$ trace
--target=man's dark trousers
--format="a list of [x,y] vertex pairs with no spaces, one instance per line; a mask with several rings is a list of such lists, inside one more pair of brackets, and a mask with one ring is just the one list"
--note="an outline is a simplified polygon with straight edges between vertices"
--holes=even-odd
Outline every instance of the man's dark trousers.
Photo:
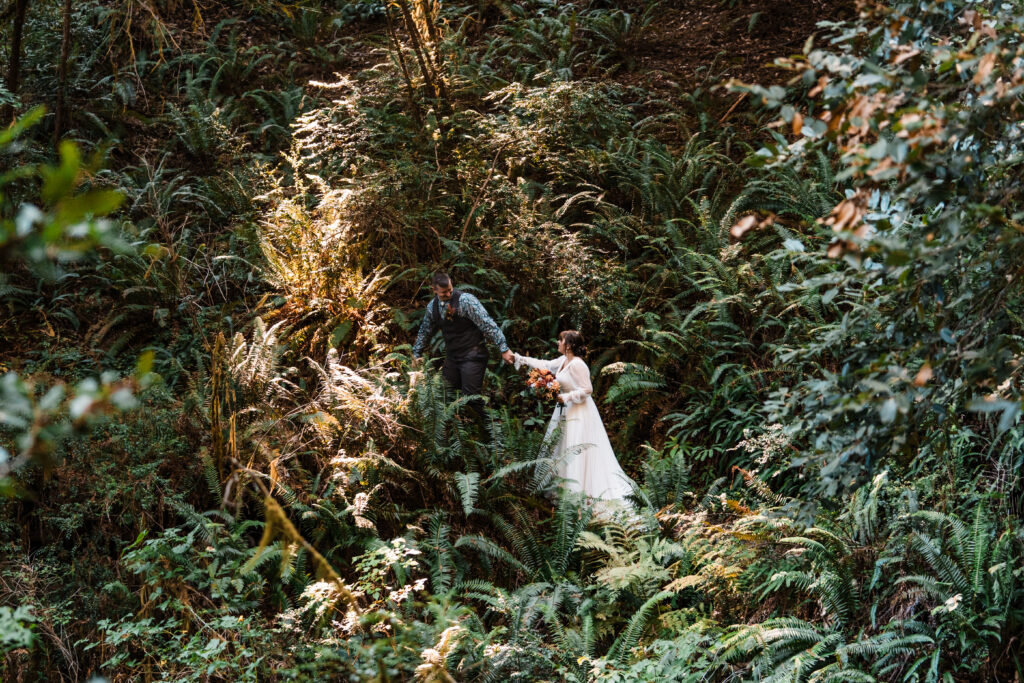
[[[433,314],[445,340],[446,356],[442,372],[445,381],[452,390],[459,391],[464,395],[480,395],[486,367],[489,357],[483,333],[472,320],[462,314],[460,305],[462,293],[459,289],[453,289],[448,304],[447,315],[439,316],[439,301],[435,300],[433,311],[427,314]],[[481,428],[481,432],[485,433],[483,407],[482,399],[476,399],[467,403]]]
[[[464,395],[480,395],[489,355],[485,347],[478,347],[465,356],[446,355],[442,371],[442,375],[450,388],[455,391],[459,391]],[[483,399],[476,398],[467,404],[483,429],[484,424]]]

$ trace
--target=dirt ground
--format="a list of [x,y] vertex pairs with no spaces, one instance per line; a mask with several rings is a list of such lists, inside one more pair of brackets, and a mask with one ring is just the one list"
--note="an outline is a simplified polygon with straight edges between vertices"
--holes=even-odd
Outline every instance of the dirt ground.
[[856,0],[808,0],[799,4],[782,0],[669,0],[661,5],[661,11],[650,27],[635,57],[637,69],[631,74],[637,83],[658,91],[678,85],[707,86],[731,78],[750,82],[777,83],[785,80],[787,73],[771,65],[775,58],[800,53],[808,36],[825,31],[816,23],[853,18],[856,14]]

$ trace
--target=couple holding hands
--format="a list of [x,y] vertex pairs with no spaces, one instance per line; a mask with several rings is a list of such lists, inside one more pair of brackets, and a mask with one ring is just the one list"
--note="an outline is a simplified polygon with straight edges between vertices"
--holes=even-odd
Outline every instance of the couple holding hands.
[[[485,342],[496,345],[504,360],[518,369],[524,366],[551,373],[559,384],[558,403],[547,426],[546,437],[561,427],[560,438],[553,451],[557,475],[567,491],[600,501],[625,503],[625,497],[634,486],[617,461],[592,394],[593,389],[589,369],[582,357],[585,353],[582,335],[573,329],[560,332],[557,340],[559,356],[549,361],[521,355],[510,350],[503,333],[474,295],[454,288],[451,279],[446,273],[438,272],[431,278],[434,297],[428,305],[413,348],[413,357],[419,359],[439,328],[445,341],[446,354],[442,374],[449,387],[466,395],[480,395],[489,354]],[[481,405],[478,400],[473,409],[480,413]]]

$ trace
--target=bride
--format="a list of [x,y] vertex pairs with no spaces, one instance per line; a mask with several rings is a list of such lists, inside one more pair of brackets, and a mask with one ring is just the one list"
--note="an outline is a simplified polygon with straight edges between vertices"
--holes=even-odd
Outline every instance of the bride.
[[562,355],[550,362],[514,353],[514,365],[517,370],[524,365],[537,369],[546,369],[553,373],[560,386],[559,402],[547,426],[546,437],[551,435],[561,425],[561,435],[553,453],[557,466],[556,473],[565,483],[566,489],[572,493],[581,493],[602,503],[605,508],[609,502],[631,509],[625,498],[632,490],[633,484],[617,461],[592,394],[593,389],[588,367],[581,357],[585,352],[582,334],[572,329],[559,333],[558,350]]

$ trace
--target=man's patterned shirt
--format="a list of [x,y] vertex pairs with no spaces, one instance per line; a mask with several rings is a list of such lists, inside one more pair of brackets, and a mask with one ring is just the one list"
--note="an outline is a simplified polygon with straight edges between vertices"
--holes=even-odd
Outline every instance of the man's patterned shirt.
[[[467,318],[479,328],[487,340],[498,347],[499,352],[503,353],[509,349],[504,334],[487,312],[480,301],[472,294],[465,292],[460,292],[459,308],[458,313]],[[441,301],[436,297],[428,304],[426,313],[421,323],[413,351],[414,357],[420,357],[428,345],[436,330],[435,317],[432,313],[433,308],[439,304],[438,319],[442,318],[446,315],[450,302]]]

